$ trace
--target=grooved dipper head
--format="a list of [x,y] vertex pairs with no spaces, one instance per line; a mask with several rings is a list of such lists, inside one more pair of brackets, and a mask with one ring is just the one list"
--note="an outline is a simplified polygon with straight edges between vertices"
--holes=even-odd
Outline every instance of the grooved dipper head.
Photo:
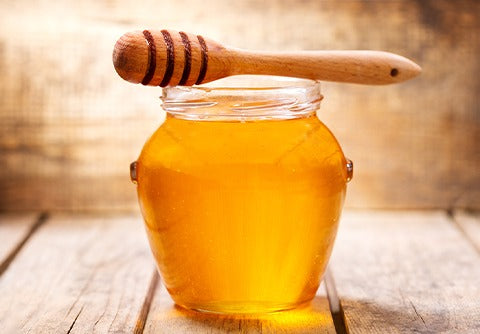
[[218,44],[201,36],[170,30],[143,30],[124,34],[116,43],[113,53],[113,63],[118,74],[124,79],[133,83],[139,83],[152,86],[182,85],[189,86],[206,82],[226,76],[224,72],[217,70],[213,72],[208,70],[209,50],[221,51],[225,49]]

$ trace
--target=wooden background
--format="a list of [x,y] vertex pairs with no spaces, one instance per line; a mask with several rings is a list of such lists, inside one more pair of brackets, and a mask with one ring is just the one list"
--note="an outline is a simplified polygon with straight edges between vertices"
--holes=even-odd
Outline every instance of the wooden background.
[[145,28],[167,28],[198,33],[237,47],[276,50],[325,49],[378,49],[399,53],[419,63],[424,71],[421,77],[410,82],[394,86],[374,87],[323,83],[325,98],[319,115],[332,130],[355,165],[355,176],[349,187],[346,206],[357,208],[463,208],[480,209],[480,114],[479,105],[480,83],[480,1],[410,0],[399,1],[273,0],[226,1],[218,0],[186,1],[87,0],[75,1],[2,0],[0,8],[0,210],[138,210],[134,186],[129,181],[128,166],[138,155],[145,140],[161,122],[164,116],[159,105],[160,89],[135,86],[122,81],[116,74],[111,63],[111,52],[116,39],[126,31]]

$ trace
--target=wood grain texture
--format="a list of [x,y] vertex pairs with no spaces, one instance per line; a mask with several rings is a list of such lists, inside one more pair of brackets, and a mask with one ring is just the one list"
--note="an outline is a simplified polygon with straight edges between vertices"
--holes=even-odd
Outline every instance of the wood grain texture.
[[[49,220],[35,233],[0,279],[0,321],[2,332],[9,333],[84,333],[88,332],[113,333],[335,333],[323,284],[310,308],[259,316],[216,316],[184,310],[174,306],[157,276],[152,277],[153,268],[138,216],[86,216],[58,215]],[[344,214],[330,267],[343,308],[350,333],[477,333],[480,329],[480,272],[480,255],[448,216],[441,212],[379,212],[351,211]],[[457,219],[474,221],[472,232],[477,228],[478,214],[456,212]],[[15,225],[23,220],[30,221],[28,216],[6,219]],[[0,232],[6,231],[3,226],[6,216],[2,216]]]
[[438,212],[350,212],[343,217],[330,267],[332,271],[343,309],[349,333],[475,333],[480,331],[480,261],[480,256],[445,214]]
[[300,309],[261,315],[219,315],[203,313],[187,310],[174,305],[164,286],[160,283],[152,301],[150,311],[145,324],[144,333],[200,333],[218,334],[225,333],[273,333],[307,334],[312,333],[336,333],[330,312],[324,285],[320,287],[316,297],[310,306]]
[[62,210],[74,209],[81,210],[138,210],[135,187],[130,180],[128,171],[130,163],[135,160],[143,144],[142,139],[129,130],[130,126],[135,129],[143,127],[146,132],[152,132],[162,120],[160,116],[158,120],[147,121],[134,119],[86,121],[65,120],[61,121],[53,121],[46,124],[36,123],[17,123],[8,121],[0,123],[0,140],[4,154],[0,156],[0,160],[6,159],[6,170],[0,171],[0,207],[7,209],[20,209],[28,203],[28,207],[32,209],[54,208]]
[[480,254],[480,212],[474,212],[458,211],[453,214],[453,218],[459,227],[462,232],[464,233],[466,238],[471,241],[471,242]]
[[[30,214],[0,214],[0,268],[4,267],[4,262],[8,259],[19,245],[27,236],[37,220],[37,214],[32,213]],[[0,275],[4,271],[0,269]]]
[[[111,63],[113,44],[125,31],[154,27],[194,32],[239,48],[281,51],[336,49],[378,49],[405,55],[424,67],[421,77],[401,85],[373,87],[326,83],[322,87],[324,98],[319,116],[335,133],[347,156],[355,162],[354,179],[349,185],[346,205],[350,207],[377,208],[480,208],[480,126],[478,93],[480,86],[479,70],[480,38],[479,2],[473,0],[325,1],[306,0],[238,1],[232,3],[218,0],[153,2],[140,6],[131,0],[54,2],[20,0],[1,3],[0,48],[0,210],[45,209],[71,209],[94,210],[113,208],[136,209],[135,191],[128,182],[128,164],[138,156],[143,143],[163,118],[157,97],[162,93],[159,88],[133,86],[119,79]],[[38,194],[32,197],[29,187]]]
[[153,266],[153,262],[148,251],[141,221],[138,216],[109,217],[77,216],[56,216],[49,220],[31,239],[0,279],[0,321],[3,333],[51,333],[55,332],[74,333],[96,332],[103,333],[121,333],[132,332],[147,290]]

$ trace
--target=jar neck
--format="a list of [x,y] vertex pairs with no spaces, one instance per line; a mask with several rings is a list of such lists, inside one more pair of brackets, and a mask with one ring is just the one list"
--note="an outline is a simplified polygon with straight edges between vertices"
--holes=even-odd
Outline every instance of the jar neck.
[[309,117],[318,110],[323,97],[320,92],[320,83],[315,81],[302,79],[268,76],[234,76],[203,85],[191,87],[174,86],[164,88],[162,96],[163,108],[169,115],[178,118],[200,121],[245,121],[279,119],[289,119]]

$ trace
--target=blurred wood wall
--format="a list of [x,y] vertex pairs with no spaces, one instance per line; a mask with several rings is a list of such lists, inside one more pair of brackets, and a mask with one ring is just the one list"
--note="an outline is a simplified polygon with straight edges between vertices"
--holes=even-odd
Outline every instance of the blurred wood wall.
[[480,1],[413,0],[409,1],[268,0],[232,1],[213,0],[191,1],[158,1],[111,0],[57,1],[20,0],[0,2],[0,210],[59,209],[94,210],[137,210],[135,187],[129,182],[128,165],[137,157],[145,140],[161,122],[164,117],[159,105],[160,89],[132,85],[121,80],[111,66],[111,52],[116,39],[126,31],[147,28],[166,28],[195,32],[233,46],[274,50],[327,49],[381,49],[405,55],[422,65],[424,72],[418,79],[400,85],[376,87],[323,83],[325,98],[320,112],[321,118],[332,130],[355,165],[355,176],[348,189],[347,206],[365,208],[480,208],[480,116],[479,105],[480,83]]

